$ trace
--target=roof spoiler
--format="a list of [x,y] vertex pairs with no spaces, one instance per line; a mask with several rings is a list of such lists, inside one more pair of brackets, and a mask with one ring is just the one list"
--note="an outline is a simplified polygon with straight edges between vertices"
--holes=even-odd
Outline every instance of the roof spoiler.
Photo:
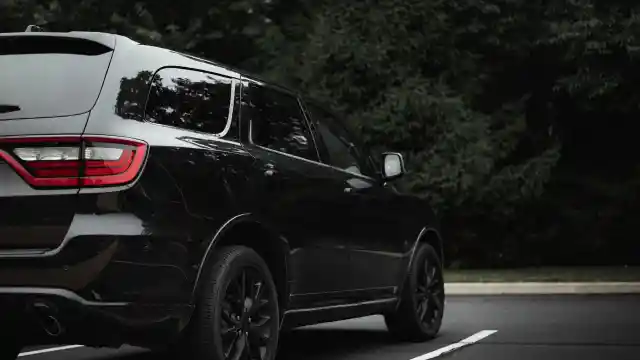
[[[24,32],[4,33],[0,32],[0,42],[6,38],[22,37],[27,38],[40,38],[47,37],[65,39],[70,39],[83,40],[99,44],[107,47],[111,50],[114,50],[116,45],[116,39],[117,35],[105,33],[93,32],[79,32],[75,31],[67,32],[51,32],[37,25],[29,25]],[[2,45],[0,45],[0,53],[4,50]]]

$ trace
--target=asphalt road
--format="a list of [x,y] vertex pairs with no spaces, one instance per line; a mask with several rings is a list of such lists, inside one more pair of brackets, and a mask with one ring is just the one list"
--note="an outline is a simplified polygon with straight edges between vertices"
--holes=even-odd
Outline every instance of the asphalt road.
[[[397,343],[390,339],[380,317],[371,317],[299,329],[286,336],[278,360],[425,360],[435,357],[437,350],[448,347],[484,330],[496,330],[496,333],[484,332],[485,338],[446,354],[441,358],[461,360],[562,360],[569,359],[592,360],[640,360],[640,296],[589,296],[462,296],[448,297],[444,325],[440,336],[431,342],[419,344]],[[23,356],[19,359],[33,360],[156,360],[159,356],[140,349],[126,347],[116,350],[78,348],[41,354]],[[43,348],[24,349],[24,352],[38,350]]]

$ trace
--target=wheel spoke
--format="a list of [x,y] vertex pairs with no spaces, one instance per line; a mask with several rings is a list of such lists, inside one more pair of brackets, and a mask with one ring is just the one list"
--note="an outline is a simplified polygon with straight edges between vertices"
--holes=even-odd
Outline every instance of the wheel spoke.
[[252,347],[257,348],[266,347],[268,344],[268,340],[271,338],[265,334],[258,334],[250,332],[249,335],[249,343]]
[[430,263],[426,262],[424,271],[426,280],[425,282],[425,286],[427,289],[431,288],[435,279],[435,267],[432,267]]
[[268,338],[260,338],[256,339],[252,338],[251,334],[249,334],[248,349],[249,359],[254,360],[264,360],[267,351]]
[[259,312],[263,307],[269,303],[269,300],[262,298],[264,294],[264,284],[262,281],[258,281],[252,285],[252,292],[251,297],[252,301],[248,310],[248,316],[253,316]]
[[263,284],[262,281],[258,281],[254,284],[252,284],[252,298],[254,301],[254,303],[261,299],[262,295],[263,288]]
[[238,328],[236,326],[232,326],[222,330],[221,333],[224,341],[225,337],[227,340],[232,339],[234,340],[238,332]]
[[430,281],[430,263],[427,261],[425,261],[424,265],[423,274],[425,278],[425,282],[424,283],[427,288],[429,287]]
[[232,298],[234,304],[238,305],[236,306],[241,306],[243,302],[242,295],[243,294],[242,277],[240,276],[233,280],[233,292],[226,294]]
[[432,271],[433,273],[430,282],[428,286],[428,291],[429,289],[431,293],[432,292],[434,288],[435,289],[439,287],[441,283],[441,279],[438,275],[437,277],[437,271],[435,267],[434,267]]
[[225,359],[229,359],[234,349],[237,349],[240,336],[240,333],[236,332],[232,341],[231,342],[231,343],[225,351]]
[[269,316],[265,316],[258,321],[250,325],[248,342],[249,340],[250,353],[251,359],[257,359],[262,360],[265,356],[271,335],[270,328],[270,322],[271,318]]
[[245,300],[247,297],[247,291],[246,293],[247,285],[247,279],[246,272],[244,269],[241,274],[241,290],[240,303],[244,305]]
[[421,302],[423,300],[428,297],[428,294],[426,288],[422,287],[419,287],[416,292],[415,295],[415,300],[416,304]]
[[419,321],[424,321],[424,317],[426,316],[429,306],[428,301],[428,299],[423,299],[420,303],[419,307],[418,308],[418,318],[421,320]]
[[235,350],[233,354],[232,360],[240,360],[244,358],[248,349],[247,338],[243,333],[239,333],[237,339],[235,343]]
[[417,286],[417,293],[421,295],[425,296],[427,292],[427,287],[421,284]]
[[440,283],[440,281],[436,278],[434,278],[430,284],[429,288],[429,292],[434,292],[432,291],[436,290]]
[[269,300],[263,299],[256,302],[254,302],[249,312],[249,316],[253,316],[256,314],[267,305],[269,304]]
[[430,296],[431,301],[435,307],[438,311],[442,311],[443,310],[443,306],[442,301],[439,296],[437,296],[433,293],[431,293]]
[[251,360],[261,360],[263,359],[262,354],[263,354],[262,350],[264,347],[259,346],[249,341],[248,352],[249,356],[248,359]]
[[262,317],[251,323],[249,333],[254,335],[258,335],[267,333],[269,329],[271,318],[270,316],[262,316]]

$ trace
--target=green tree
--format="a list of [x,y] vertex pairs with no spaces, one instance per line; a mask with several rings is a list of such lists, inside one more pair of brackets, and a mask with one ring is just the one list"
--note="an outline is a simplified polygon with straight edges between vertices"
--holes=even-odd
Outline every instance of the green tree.
[[48,29],[54,31],[101,31],[118,33],[148,44],[165,46],[178,50],[206,56],[233,65],[239,65],[255,55],[254,42],[274,20],[270,16],[283,7],[280,1],[250,0],[222,0],[214,2],[199,0],[177,2],[164,0],[141,0],[132,2],[121,0],[100,1],[94,0],[2,0],[2,31],[23,31],[28,24],[44,25]]
[[[410,170],[401,187],[431,200],[441,216],[450,249],[447,257],[465,266],[620,263],[639,261],[633,254],[640,250],[635,239],[634,214],[640,214],[640,193],[639,126],[638,57],[640,50],[640,6],[620,1],[568,0],[370,0],[352,1],[221,0],[214,3],[196,0],[177,3],[164,0],[114,1],[80,0],[0,0],[0,31],[23,31],[27,24],[42,24],[53,30],[95,30],[121,33],[145,43],[167,46],[259,72],[279,82],[297,87],[339,109],[374,150],[396,149],[405,153]],[[148,74],[130,81],[149,81]]]
[[[498,224],[513,214],[518,203],[541,194],[559,154],[559,143],[555,137],[547,137],[545,144],[526,156],[512,156],[528,131],[527,111],[532,91],[523,91],[500,98],[498,94],[489,100],[483,99],[495,81],[495,75],[505,64],[492,65],[490,45],[510,30],[502,28],[493,29],[487,24],[500,20],[500,9],[481,2],[461,1],[387,1],[360,1],[356,3],[330,2],[316,10],[313,17],[292,19],[292,24],[310,24],[305,28],[298,25],[298,34],[307,33],[300,41],[292,41],[277,28],[273,28],[262,43],[264,51],[272,56],[263,66],[270,77],[297,86],[337,107],[347,115],[350,123],[359,129],[367,143],[378,149],[395,149],[405,152],[411,173],[404,183],[405,189],[431,199],[442,215],[459,244],[474,240],[479,229],[452,226],[460,220],[481,216]],[[519,51],[502,46],[502,52]]]

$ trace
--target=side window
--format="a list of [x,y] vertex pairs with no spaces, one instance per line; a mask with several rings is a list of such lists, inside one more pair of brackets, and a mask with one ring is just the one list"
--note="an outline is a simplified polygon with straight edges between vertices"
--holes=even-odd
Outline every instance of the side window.
[[312,160],[317,161],[317,155],[310,131],[307,126],[303,113],[299,105],[297,98],[286,93],[255,84],[250,82],[250,92],[251,126],[250,131],[252,142],[263,147]]
[[369,166],[361,157],[355,144],[349,140],[349,135],[339,124],[335,117],[328,112],[323,110],[315,105],[309,104],[307,108],[318,133],[322,139],[329,157],[328,161],[331,165],[350,172],[370,176],[374,175]]
[[221,134],[226,130],[229,117],[229,110],[231,105],[232,79],[197,71],[174,68],[166,68],[161,70],[154,76],[145,112],[145,120],[160,124],[178,127],[187,130],[197,131],[215,134]]

